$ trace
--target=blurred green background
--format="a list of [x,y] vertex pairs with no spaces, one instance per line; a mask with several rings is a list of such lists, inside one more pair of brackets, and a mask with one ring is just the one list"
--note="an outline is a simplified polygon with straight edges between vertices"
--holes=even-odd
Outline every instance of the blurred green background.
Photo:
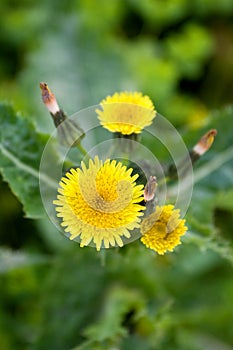
[[[160,257],[135,242],[119,250],[111,249],[103,253],[96,253],[93,248],[80,249],[78,245],[61,236],[47,219],[33,220],[24,218],[22,207],[5,182],[0,182],[0,350],[18,349],[59,350],[78,349],[203,350],[233,350],[233,309],[232,305],[233,291],[232,267],[233,197],[232,162],[228,162],[195,187],[190,211],[187,216],[190,233],[175,253]],[[61,2],[53,0],[2,0],[0,4],[0,100],[12,102],[15,109],[21,111],[27,119],[33,122],[37,130],[46,133],[53,130],[53,124],[41,101],[39,82],[46,81],[56,95],[61,105],[70,115],[83,108],[96,104],[109,93],[125,90],[137,90],[149,95],[154,102],[157,110],[179,128],[190,148],[207,128],[217,127],[219,132],[216,142],[200,164],[204,166],[217,157],[221,158],[232,144],[233,113],[230,105],[233,101],[233,0],[144,0],[98,0],[74,0]]]

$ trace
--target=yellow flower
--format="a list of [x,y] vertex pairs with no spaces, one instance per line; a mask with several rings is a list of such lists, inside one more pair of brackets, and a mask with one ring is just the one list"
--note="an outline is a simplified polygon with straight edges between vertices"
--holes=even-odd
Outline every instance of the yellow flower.
[[96,109],[101,125],[107,129],[112,132],[118,132],[125,135],[129,135],[133,133],[137,134],[141,132],[143,128],[151,124],[153,119],[156,115],[156,111],[152,102],[148,96],[144,96],[139,92],[119,92],[121,93],[116,93],[111,96],[106,96],[108,97],[99,103],[103,110]]
[[180,210],[176,209],[174,211],[174,205],[166,205],[162,207],[157,206],[155,212],[150,215],[145,219],[143,221],[141,227],[141,232],[143,236],[141,238],[141,242],[147,246],[145,247],[155,250],[158,254],[163,255],[167,251],[173,251],[174,247],[180,244],[180,236],[184,235],[188,228],[185,225],[185,220],[180,219]]
[[109,248],[109,246],[123,246],[122,236],[130,239],[131,235],[129,231],[140,226],[140,218],[143,214],[144,207],[140,203],[143,199],[143,185],[136,185],[135,181],[139,175],[132,175],[132,168],[128,169],[121,163],[114,160],[107,160],[103,163],[97,156],[94,160],[90,160],[88,168],[82,161],[81,168],[72,169],[61,179],[60,183],[59,194],[54,202],[56,206],[57,216],[62,218],[61,226],[65,227],[65,232],[70,232],[70,240],[80,237],[80,247],[86,246],[93,240],[97,250],[102,247]]

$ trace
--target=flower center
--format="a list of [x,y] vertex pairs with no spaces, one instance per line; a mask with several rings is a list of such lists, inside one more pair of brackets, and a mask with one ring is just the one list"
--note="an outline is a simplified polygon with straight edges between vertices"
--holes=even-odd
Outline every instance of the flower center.
[[79,170],[79,183],[82,200],[86,206],[92,209],[92,210],[108,214],[109,213],[118,213],[125,209],[129,205],[132,200],[134,193],[134,185],[133,185],[130,177],[126,175],[119,167],[117,168],[114,163],[112,164],[105,164],[99,168],[93,169],[91,168],[87,169],[85,173]]
[[156,222],[156,223],[152,229],[153,230],[155,235],[159,235],[162,238],[166,238],[167,236],[167,228],[165,223],[160,222]]

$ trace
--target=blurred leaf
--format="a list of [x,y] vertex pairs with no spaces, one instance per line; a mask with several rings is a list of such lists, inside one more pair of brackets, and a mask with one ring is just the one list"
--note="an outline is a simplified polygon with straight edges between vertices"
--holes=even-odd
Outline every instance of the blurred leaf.
[[[23,205],[27,217],[34,218],[43,217],[45,214],[41,200],[39,188],[39,166],[44,147],[48,138],[46,135],[37,133],[32,123],[25,119],[20,115],[15,113],[15,112],[11,106],[6,104],[0,104],[0,170],[4,180],[8,182],[14,194],[19,198]],[[40,174],[43,180],[49,183],[51,180],[44,174]]]
[[151,25],[158,27],[164,27],[175,22],[180,20],[186,14],[187,8],[185,0],[166,0],[166,6],[164,6],[164,3],[160,1],[154,1],[146,0],[142,2],[140,1],[130,1],[134,7]]
[[171,35],[165,42],[165,48],[166,46],[168,51],[171,59],[176,65],[181,75],[185,77],[194,78],[199,76],[203,67],[203,63],[210,54],[213,48],[213,43],[210,35],[203,26],[198,25],[194,23],[189,22],[188,25],[184,26],[181,33],[176,33]]
[[[40,321],[41,309],[39,305],[39,298],[42,287],[41,283],[43,274],[48,268],[50,264],[38,263],[32,263],[21,265],[21,259],[18,258],[19,266],[0,274],[0,325],[1,331],[5,337],[9,337],[10,343],[8,348],[3,346],[0,338],[0,348],[5,350],[16,349],[24,349],[29,347],[35,340],[38,330],[38,325]],[[30,258],[34,256],[34,254],[8,251],[8,256],[10,253],[12,259],[14,259],[13,254],[17,258],[19,253],[29,257]]]
[[[202,249],[211,249],[229,261],[233,263],[233,241],[231,236],[225,233],[225,229],[220,217],[221,211],[218,215],[218,221],[216,221],[216,210],[220,209],[224,210],[233,211],[233,179],[232,175],[233,171],[233,134],[230,126],[233,118],[233,107],[227,107],[213,113],[208,119],[208,123],[205,127],[195,131],[188,132],[185,136],[192,148],[206,131],[211,128],[217,129],[218,133],[214,142],[210,150],[200,158],[200,160],[194,166],[194,185],[191,204],[186,217],[189,230],[195,233],[189,240],[195,243]],[[231,224],[228,218],[228,226]]]
[[105,300],[104,310],[100,320],[95,324],[87,328],[84,333],[87,337],[93,341],[97,341],[102,342],[108,340],[114,341],[127,335],[127,329],[123,326],[127,326],[128,328],[133,327],[133,324],[143,310],[144,308],[144,302],[142,298],[134,291],[127,290],[121,287],[116,287],[110,290]]
[[13,251],[9,249],[5,248],[0,248],[0,274],[2,273],[6,273],[11,270],[17,269],[25,266],[43,264],[48,262],[48,258],[44,256],[36,254],[31,254],[19,251]]
[[145,39],[143,38],[131,43],[124,42],[120,48],[126,64],[131,72],[132,79],[136,81],[138,85],[143,92],[149,93],[154,100],[156,109],[158,108],[158,103],[161,104],[161,101],[166,101],[172,96],[175,85],[179,76],[179,72],[173,62],[166,57],[161,57],[159,43],[153,39]]
[[37,227],[40,234],[48,249],[53,252],[59,252],[70,248],[73,244],[67,237],[63,235],[51,221],[48,218],[44,219],[40,219],[35,221],[36,227]]
[[191,7],[197,14],[212,16],[215,14],[219,15],[220,14],[231,15],[233,12],[233,8],[232,1],[230,0],[225,0],[220,2],[216,2],[211,0],[194,0]]
[[202,251],[206,252],[207,250],[211,250],[216,253],[223,258],[227,260],[232,264],[233,264],[233,247],[230,243],[230,242],[223,238],[218,236],[212,232],[212,236],[208,237],[201,237],[198,233],[189,231],[189,233],[185,239],[184,240],[185,242],[192,243],[196,244]]
[[77,243],[72,242],[69,250],[65,250],[55,257],[53,266],[49,271],[43,286],[41,305],[43,312],[43,317],[39,329],[39,336],[33,348],[38,350],[47,349],[54,349],[58,350],[69,349],[82,342],[84,338],[83,332],[87,325],[95,320],[101,307],[103,292],[106,286],[106,279],[104,267],[101,266],[99,256],[93,248],[87,249],[80,249]]
[[[194,166],[194,179],[195,185],[193,193],[192,208],[203,208],[204,213],[208,213],[208,207],[213,209],[215,207],[220,204],[221,197],[227,196],[229,202],[231,202],[231,193],[233,189],[233,179],[231,175],[233,170],[233,134],[230,126],[233,118],[233,107],[229,107],[215,112],[209,119],[208,125],[198,131],[187,133],[184,140],[188,140],[191,149],[195,145],[203,134],[208,130],[213,128],[217,129],[218,133],[210,150],[200,158],[200,160]],[[229,208],[231,205],[226,203]]]
[[[98,104],[105,96],[117,90],[125,89],[126,71],[122,61],[121,54],[111,42],[111,47],[102,42],[102,36],[97,32],[98,38],[102,45],[100,48],[95,40],[90,40],[85,28],[85,24],[78,16],[78,24],[82,28],[77,28],[77,21],[73,14],[68,16],[60,23],[56,31],[51,30],[46,32],[42,42],[38,49],[32,52],[28,58],[28,64],[20,77],[20,84],[22,87],[22,93],[25,97],[25,105],[34,119],[38,129],[44,132],[52,130],[53,126],[41,101],[38,85],[43,78],[55,93],[61,107],[65,110],[68,115],[75,113],[83,108]],[[30,104],[29,102],[28,94],[30,94]]]

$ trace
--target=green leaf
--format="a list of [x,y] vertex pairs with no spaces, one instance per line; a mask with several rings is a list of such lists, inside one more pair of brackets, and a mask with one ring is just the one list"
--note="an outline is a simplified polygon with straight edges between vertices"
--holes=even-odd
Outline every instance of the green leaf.
[[218,255],[227,260],[232,264],[233,264],[233,249],[229,242],[223,238],[218,236],[214,235],[211,237],[202,237],[194,232],[190,232],[184,240],[189,243],[193,243],[200,247],[201,250],[207,252],[205,251],[210,250],[217,253]]
[[214,142],[210,150],[200,158],[200,160],[194,166],[194,186],[191,204],[186,218],[189,231],[193,231],[194,235],[188,240],[196,244],[202,249],[210,249],[216,252],[222,257],[232,262],[233,258],[231,245],[232,239],[228,233],[230,229],[226,229],[225,220],[230,225],[229,218],[233,209],[233,180],[232,176],[233,168],[233,136],[231,126],[233,115],[233,107],[228,107],[215,112],[210,116],[208,125],[203,129],[193,132],[189,132],[184,136],[192,149],[195,144],[206,131],[212,128],[217,129],[218,133]]
[[[233,107],[228,107],[214,113],[210,116],[209,123],[205,128],[194,133],[187,133],[185,138],[189,140],[190,148],[194,146],[194,145],[205,132],[211,128],[217,129],[218,133],[214,142],[211,148],[207,153],[203,155],[194,167],[194,183],[195,181],[194,195],[192,205],[196,202],[195,204],[201,207],[205,196],[205,200],[210,202],[212,199],[212,208],[216,207],[214,198],[223,195],[230,190],[232,191],[233,187],[233,180],[232,176],[233,164],[233,136],[231,126],[233,115]],[[220,204],[219,199],[217,199],[218,205]],[[231,195],[229,194],[229,200]]]
[[[173,61],[176,62],[176,66],[179,67],[180,72],[186,77],[193,78],[199,75],[201,71],[203,62],[209,55],[212,50],[213,46],[213,42],[211,37],[207,30],[202,26],[198,25],[195,23],[190,22],[183,27],[181,32],[176,33],[172,35],[165,41],[165,45]],[[190,42],[193,42],[192,46],[190,46]]]
[[[8,182],[12,191],[19,199],[22,202],[24,211],[29,218],[39,218],[45,216],[45,212],[41,200],[39,186],[39,166],[44,147],[48,139],[47,135],[41,134],[36,131],[32,123],[15,112],[11,105],[0,103],[0,171],[5,181]],[[47,182],[52,181],[44,174],[40,174],[41,179]]]

